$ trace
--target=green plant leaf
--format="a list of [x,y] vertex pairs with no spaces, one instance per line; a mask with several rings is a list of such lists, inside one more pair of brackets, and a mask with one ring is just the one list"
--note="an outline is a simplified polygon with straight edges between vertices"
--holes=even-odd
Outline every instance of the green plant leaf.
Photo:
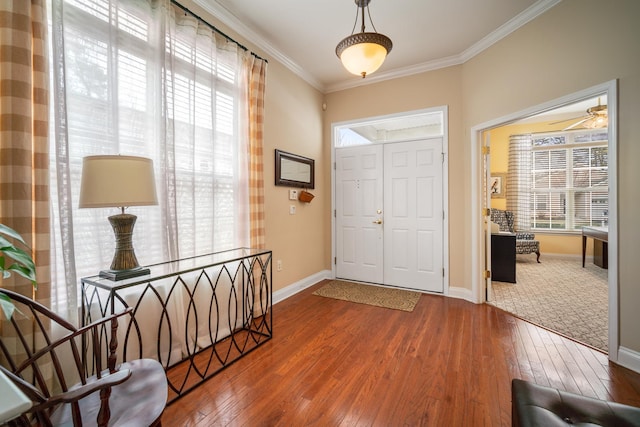
[[0,294],[0,306],[5,315],[6,319],[10,320],[13,315],[14,311],[16,310],[15,307],[9,297],[3,294]]
[[11,265],[7,270],[15,272],[25,278],[31,281],[33,286],[37,291],[36,275],[35,270],[15,263],[15,264]]
[[16,240],[17,240],[26,246],[28,246],[27,245],[23,239],[20,234],[11,228],[3,224],[0,224],[0,234],[4,234]]
[[[37,289],[35,264],[30,253],[18,247],[3,236],[7,236],[23,244],[28,250],[28,246],[20,235],[15,230],[0,223],[0,271],[5,279],[11,276],[12,271],[13,272],[31,281],[33,288]],[[0,294],[0,307],[4,313],[7,319],[11,319],[16,309],[10,298],[3,294]],[[11,265],[7,267],[7,259],[11,259],[14,261]]]
[[10,257],[18,263],[19,263],[30,269],[35,270],[35,264],[31,256],[25,251],[21,249],[14,247],[5,247],[0,249],[5,255]]

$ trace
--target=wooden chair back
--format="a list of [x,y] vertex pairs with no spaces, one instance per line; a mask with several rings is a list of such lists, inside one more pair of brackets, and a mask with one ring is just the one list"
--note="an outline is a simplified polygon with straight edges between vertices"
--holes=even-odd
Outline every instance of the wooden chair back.
[[[115,366],[116,358],[118,317],[129,314],[130,310],[102,319],[79,329],[43,305],[24,296],[8,290],[0,289],[0,293],[9,297],[15,306],[15,310],[10,320],[1,312],[2,319],[0,326],[0,368],[33,401],[33,406],[28,413],[13,421],[13,425],[31,425],[34,420],[45,426],[52,425],[51,415],[61,403],[70,403],[74,425],[82,425],[81,411],[78,402],[80,397],[72,393],[81,394],[78,390],[79,385],[85,386],[90,382],[99,382],[104,377],[109,376],[108,386],[99,387],[101,404],[98,425],[105,424],[109,417],[109,408],[108,401],[111,386],[121,383],[131,375],[126,370],[118,374]],[[106,336],[109,347],[106,351],[100,343],[104,342]],[[95,392],[96,387],[89,387]]]

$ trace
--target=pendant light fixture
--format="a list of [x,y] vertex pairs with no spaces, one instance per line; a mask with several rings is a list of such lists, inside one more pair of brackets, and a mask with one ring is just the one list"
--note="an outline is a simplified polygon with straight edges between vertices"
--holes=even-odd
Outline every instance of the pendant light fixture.
[[[350,73],[364,77],[374,72],[381,66],[385,59],[387,54],[391,51],[393,45],[391,40],[386,36],[377,32],[370,15],[368,6],[371,0],[354,0],[361,13],[362,24],[360,33],[353,33],[358,20],[358,10],[357,12],[353,30],[351,35],[343,39],[336,47],[336,53],[343,65]],[[370,22],[375,32],[365,32],[365,9],[366,7]]]

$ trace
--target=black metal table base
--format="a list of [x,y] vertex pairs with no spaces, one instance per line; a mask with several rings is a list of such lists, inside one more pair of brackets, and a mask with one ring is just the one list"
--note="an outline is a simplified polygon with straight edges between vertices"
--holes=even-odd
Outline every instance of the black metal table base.
[[[271,339],[272,335],[272,256],[271,252],[245,248],[149,266],[150,275],[116,281],[97,276],[82,279],[82,320],[84,325],[106,315],[132,307],[133,311],[130,319],[118,329],[119,361],[151,357],[161,362],[165,369],[169,387],[169,403],[180,397],[237,360]],[[106,328],[98,338],[101,345],[108,345],[109,332]],[[91,347],[85,344],[85,350]]]

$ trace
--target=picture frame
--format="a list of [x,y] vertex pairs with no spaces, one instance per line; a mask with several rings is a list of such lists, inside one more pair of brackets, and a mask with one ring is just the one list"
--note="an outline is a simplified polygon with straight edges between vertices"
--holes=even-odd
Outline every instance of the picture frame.
[[315,185],[315,162],[313,159],[279,150],[275,148],[275,186],[299,187],[305,189],[314,189]]
[[492,173],[490,179],[489,186],[489,190],[492,198],[506,198],[506,179],[507,173]]

